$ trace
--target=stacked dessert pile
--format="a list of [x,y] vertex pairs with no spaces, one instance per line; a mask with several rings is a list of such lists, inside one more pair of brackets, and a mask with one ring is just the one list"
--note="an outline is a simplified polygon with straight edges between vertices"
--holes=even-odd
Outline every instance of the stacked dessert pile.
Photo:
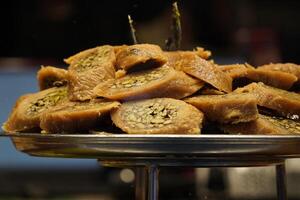
[[26,94],[18,99],[8,119],[1,128],[8,133],[38,131],[45,133],[87,133],[91,130],[109,130],[132,134],[196,134],[205,133],[207,126],[217,127],[223,132],[237,134],[300,134],[299,120],[300,110],[300,95],[297,91],[300,83],[300,66],[295,64],[270,64],[254,68],[248,64],[224,65],[219,65],[208,59],[211,53],[201,48],[191,51],[162,51],[160,47],[152,44],[134,44],[136,45],[111,46],[107,45],[86,50],[64,60],[69,65],[67,70],[61,69],[49,66],[41,68],[37,75],[40,91],[33,94]]

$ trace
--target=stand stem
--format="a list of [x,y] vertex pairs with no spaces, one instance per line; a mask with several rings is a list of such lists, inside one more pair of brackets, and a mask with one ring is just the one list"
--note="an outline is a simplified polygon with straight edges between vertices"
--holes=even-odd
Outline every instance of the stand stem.
[[147,198],[147,179],[147,169],[144,167],[137,167],[135,170],[135,199],[138,200],[146,200]]
[[276,165],[276,174],[277,192],[277,196],[278,200],[287,200],[287,192],[286,175],[285,162],[281,163],[283,164]]
[[159,170],[157,166],[155,165],[149,165],[151,166],[141,167],[137,167],[135,171],[135,199],[138,200],[158,200],[159,182],[158,178]]
[[159,170],[157,166],[156,165],[152,165],[148,167],[148,200],[158,200],[159,188],[159,179],[158,181]]

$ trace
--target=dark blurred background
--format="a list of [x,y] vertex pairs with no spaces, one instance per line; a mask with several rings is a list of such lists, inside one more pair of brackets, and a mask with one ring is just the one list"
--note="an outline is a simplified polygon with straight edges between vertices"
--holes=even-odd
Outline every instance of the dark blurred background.
[[[0,124],[5,121],[16,99],[22,94],[37,91],[35,75],[41,64],[67,68],[62,59],[82,50],[96,46],[106,44],[116,45],[121,44],[131,44],[127,15],[130,14],[135,22],[139,42],[159,44],[163,49],[165,40],[170,35],[171,13],[171,1],[161,1],[157,0],[145,1],[131,1],[127,0],[119,1],[103,1],[83,0],[79,1],[63,0],[29,0],[23,1],[12,0],[1,2],[0,11]],[[228,64],[240,62],[247,62],[255,66],[271,62],[289,62],[300,63],[300,47],[298,43],[300,39],[300,1],[294,0],[213,0],[207,1],[185,0],[179,2],[183,32],[182,49],[191,49],[200,46],[212,51],[215,62],[222,64]],[[107,199],[111,200],[120,199],[133,199],[134,189],[132,171],[124,171],[117,169],[109,169],[101,167],[95,160],[40,158],[30,157],[15,150],[9,139],[0,138],[0,199]],[[218,170],[199,169],[195,171],[191,169],[162,169],[161,174],[161,187],[160,196],[165,199],[274,199],[276,194],[275,188],[274,171],[271,167],[254,169],[248,168]],[[288,182],[290,199],[300,199],[300,191],[296,188],[300,183],[300,163],[298,159],[288,162]]]
[[[34,59],[33,62],[25,63],[31,65],[50,64],[63,65],[62,59],[84,49],[104,44],[131,44],[127,18],[129,13],[136,23],[138,37],[141,42],[155,43],[164,46],[164,41],[169,35],[171,5],[172,1],[161,1],[157,0],[145,1],[140,0],[108,1],[37,0],[21,1],[12,0],[2,3],[0,10],[1,30],[0,49],[1,65],[16,65],[21,58]],[[258,65],[270,62],[291,62],[300,63],[298,53],[300,49],[298,42],[300,38],[300,11],[300,1],[294,0],[277,1],[271,0],[227,0],[217,0],[205,1],[187,0],[178,2],[182,16],[183,36],[182,49],[191,49],[197,46],[202,46],[213,51],[214,59],[221,58],[220,62],[241,62],[246,61],[254,65]]]

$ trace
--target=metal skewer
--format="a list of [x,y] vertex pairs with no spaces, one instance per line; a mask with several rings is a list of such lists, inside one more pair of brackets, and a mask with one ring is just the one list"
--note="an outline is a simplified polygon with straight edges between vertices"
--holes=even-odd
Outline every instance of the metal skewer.
[[182,32],[180,18],[180,14],[178,8],[177,2],[174,2],[172,6],[173,6],[172,11],[172,22],[173,34],[175,44],[175,48],[177,51],[180,47],[181,46]]
[[133,44],[138,44],[138,43],[136,35],[136,31],[133,24],[133,21],[130,15],[128,15],[128,20],[130,28],[132,41],[133,41]]
[[174,49],[175,50],[176,50],[180,49],[182,37],[182,32],[180,18],[180,13],[178,7],[177,2],[174,2],[172,5],[172,21],[171,30],[172,34],[171,35],[165,42],[166,51],[167,50],[171,50],[173,45]]

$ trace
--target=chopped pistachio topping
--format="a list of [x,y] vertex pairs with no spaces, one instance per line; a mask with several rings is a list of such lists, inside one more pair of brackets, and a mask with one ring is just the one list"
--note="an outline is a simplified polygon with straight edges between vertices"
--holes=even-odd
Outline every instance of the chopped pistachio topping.
[[96,57],[96,54],[92,54],[88,56],[89,57],[79,59],[74,66],[75,66],[77,72],[81,72],[89,69],[93,67],[93,63]]
[[67,92],[66,88],[62,88],[57,90],[56,90],[45,95],[45,96],[38,99],[30,103],[30,105],[27,110],[27,114],[36,114],[40,113],[45,110],[52,106],[54,106],[60,101],[66,97],[67,93]]
[[139,47],[131,46],[127,48],[126,47],[125,51],[124,51],[120,54],[125,57],[130,56],[143,56],[151,58],[152,57],[156,57],[157,55],[156,51],[153,51],[145,50]]
[[178,112],[178,108],[176,106],[169,103],[164,103],[163,101],[159,100],[158,101],[141,104],[127,108],[122,117],[126,120],[129,125],[134,128],[142,128],[140,129],[147,128],[160,128],[167,125],[173,124]]
[[92,68],[102,63],[106,62],[109,57],[109,53],[112,51],[111,47],[107,46],[103,46],[98,48],[97,49],[88,55],[84,57],[79,59],[80,60],[75,61],[74,66],[77,72],[83,72]]
[[129,75],[115,81],[110,87],[112,89],[128,88],[137,87],[144,85],[152,81],[154,81],[160,79],[166,75],[168,71],[168,68],[164,67],[160,67],[162,68],[157,68],[153,70],[148,70],[142,73],[137,73],[133,75]]

